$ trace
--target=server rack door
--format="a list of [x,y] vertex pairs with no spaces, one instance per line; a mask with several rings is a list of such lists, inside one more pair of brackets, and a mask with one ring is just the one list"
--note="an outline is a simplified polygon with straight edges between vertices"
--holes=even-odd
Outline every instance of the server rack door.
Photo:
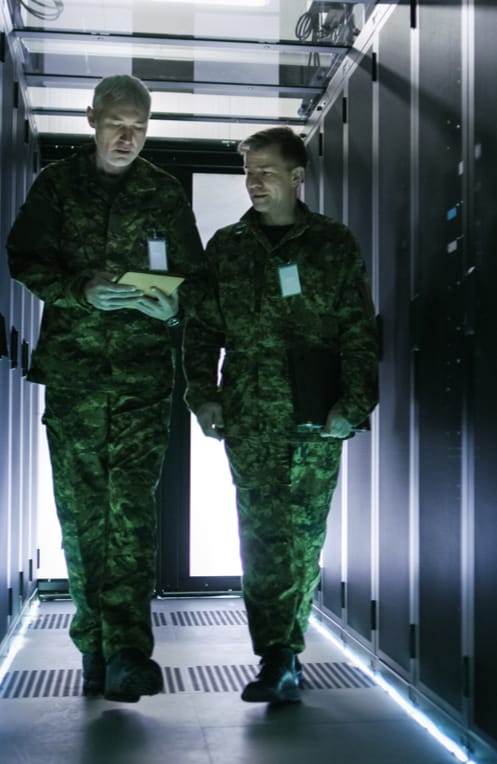
[[318,131],[316,131],[307,145],[308,164],[305,176],[304,187],[304,196],[305,202],[313,212],[320,212],[320,179],[321,175],[320,160],[320,136]]
[[[323,164],[324,214],[341,221],[343,217],[343,106],[343,99],[339,98],[326,115],[323,121],[323,141],[324,155]],[[322,598],[322,605],[336,616],[341,618],[343,605],[342,568],[342,504],[341,497],[342,485],[341,474],[332,500],[327,527],[327,534],[323,548],[323,567],[321,584]]]
[[[22,604],[31,595],[36,585],[33,568],[36,554],[36,508],[33,491],[36,480],[35,444],[32,438],[32,423],[38,418],[32,402],[37,394],[37,387],[26,381],[29,351],[33,336],[33,317],[38,315],[36,304],[38,300],[24,288],[20,300],[20,309],[18,313],[19,337],[17,383],[20,389],[20,401],[21,409],[18,417],[14,409],[13,426],[19,429],[20,450],[19,485],[19,515],[21,519],[18,568],[15,572],[19,579],[19,586]],[[16,212],[23,202],[33,177],[33,145],[34,139],[29,128],[26,105],[23,97],[20,97],[17,112],[17,123],[16,140],[17,150],[15,164],[17,181],[16,186]]]
[[[0,642],[7,631],[9,610],[8,577],[7,573],[8,543],[8,483],[9,479],[7,458],[9,431],[8,432],[10,370],[8,362],[8,339],[7,334],[9,326],[8,312],[9,308],[9,282],[6,258],[2,255],[0,259],[0,537],[2,541],[0,545]],[[2,148],[2,158],[8,150],[10,135],[6,97],[7,88],[9,84],[9,64],[7,56],[5,62],[0,59],[0,144]],[[4,243],[7,233],[7,202],[10,193],[7,184],[9,177],[9,169],[7,161],[1,161],[0,166],[0,240]]]
[[419,609],[420,683],[456,709],[460,709],[462,700],[461,622],[461,428],[463,392],[462,353],[462,260],[460,247],[462,182],[460,167],[462,153],[461,118],[461,12],[459,3],[448,6],[426,3],[419,7],[420,60],[419,79],[419,219],[417,265],[416,273],[421,317],[419,351],[416,355],[417,363],[416,395],[419,413],[419,556],[420,562]]
[[[10,473],[8,477],[9,490],[7,511],[10,515],[10,530],[7,543],[10,544],[10,570],[8,570],[10,594],[10,615],[16,616],[21,608],[23,595],[20,556],[19,551],[23,526],[21,494],[22,476],[21,472],[23,443],[22,438],[22,429],[23,417],[21,379],[19,359],[22,325],[22,287],[11,282],[10,286],[8,331],[10,356],[10,388],[9,413],[7,418],[9,443],[8,448]],[[19,144],[22,139],[24,126],[21,122],[18,105],[19,94],[13,66],[9,65],[11,80],[5,83],[6,102],[3,107],[7,110],[5,127],[10,135],[9,147],[10,171],[6,178],[7,186],[9,192],[5,201],[5,215],[9,226],[17,209],[17,190],[19,183]],[[10,50],[6,57],[11,63]]]
[[409,668],[410,600],[410,416],[411,370],[408,312],[410,297],[410,196],[410,41],[409,8],[399,7],[381,30],[378,55],[379,107],[378,205],[379,267],[378,281],[379,311],[382,318],[383,336],[383,354],[380,366],[379,477],[379,564],[378,643],[379,651],[407,672]]
[[475,561],[474,694],[474,723],[487,735],[497,742],[497,701],[495,690],[497,683],[497,613],[495,592],[497,577],[497,538],[496,499],[497,489],[495,447],[497,416],[497,399],[495,393],[497,373],[497,356],[496,352],[497,318],[495,309],[497,276],[497,214],[496,210],[497,188],[497,147],[495,136],[497,121],[497,102],[495,98],[493,81],[497,65],[497,52],[495,44],[497,33],[497,9],[494,3],[477,1],[475,19],[475,133],[474,236],[476,271],[471,277],[477,280],[478,311],[476,324],[471,325],[471,318],[476,312],[476,295],[471,289],[467,296],[468,331],[475,331],[474,390],[475,494]]
[[[0,546],[0,642],[6,633],[8,627],[9,605],[8,579],[7,572],[8,543],[8,507],[7,503],[8,465],[5,456],[0,460],[0,536],[3,540]],[[8,407],[9,371],[6,359],[0,359],[0,388],[1,392],[0,401],[0,447],[2,455],[8,454]]]
[[[32,500],[33,468],[31,434],[32,409],[31,392],[24,382],[25,357],[32,330],[31,301],[22,288],[10,281],[6,257],[4,249],[1,267],[3,277],[0,281],[1,342],[2,370],[0,437],[3,445],[1,454],[3,479],[0,506],[0,524],[3,529],[0,559],[1,572],[0,619],[0,636],[5,633],[11,616],[17,615],[34,587],[33,568],[36,547],[34,509]],[[28,180],[32,174],[31,154],[33,137],[26,128],[26,107],[15,78],[14,62],[10,48],[6,44],[0,71],[1,83],[0,92],[2,161],[0,170],[1,240],[4,245],[12,221],[22,201]]]
[[324,131],[323,138],[324,163],[323,172],[324,214],[341,221],[343,220],[343,152],[344,148],[343,133],[343,99],[339,98],[334,104],[326,115],[323,122]]
[[[371,535],[372,531],[371,508],[371,443],[369,434],[358,434],[348,443],[347,474],[347,535],[348,541],[347,562],[347,621],[356,632],[367,640],[371,637],[372,570]],[[372,95],[371,54],[365,56],[349,81],[348,106],[349,153],[347,166],[348,178],[348,224],[359,241],[367,269],[371,273],[372,231]]]

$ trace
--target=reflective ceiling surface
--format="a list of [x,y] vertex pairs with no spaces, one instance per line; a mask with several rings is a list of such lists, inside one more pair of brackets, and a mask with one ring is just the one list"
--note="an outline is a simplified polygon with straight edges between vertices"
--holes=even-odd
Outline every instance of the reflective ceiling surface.
[[152,138],[237,140],[268,125],[286,124],[301,132],[328,83],[362,28],[375,3],[319,2],[311,0],[123,0],[13,0],[14,32],[22,53],[29,99],[39,134],[82,135],[91,133],[84,114],[94,87],[102,76],[125,72],[142,78],[152,92],[152,116],[148,136]]

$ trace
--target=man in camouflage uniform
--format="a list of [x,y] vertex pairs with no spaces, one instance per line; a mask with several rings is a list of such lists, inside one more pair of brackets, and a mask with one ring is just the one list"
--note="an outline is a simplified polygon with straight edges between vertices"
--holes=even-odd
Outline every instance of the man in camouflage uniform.
[[[203,255],[193,213],[178,180],[138,156],[144,144],[150,111],[150,94],[141,81],[125,74],[106,78],[97,85],[87,116],[96,140],[71,157],[47,166],[35,181],[8,237],[10,273],[45,302],[39,341],[27,379],[47,385],[45,417],[53,473],[54,491],[76,613],[69,633],[83,655],[84,693],[103,692],[108,699],[133,702],[144,694],[155,694],[163,688],[162,671],[150,657],[153,649],[150,606],[155,580],[155,492],[167,444],[174,370],[173,326],[180,324],[179,311],[188,313],[193,307]],[[158,254],[160,268],[185,275],[185,282],[170,296],[157,290],[152,298],[135,288],[115,282],[126,271],[148,271]]]
[[[304,144],[289,128],[275,128],[254,134],[240,145],[252,207],[237,223],[217,231],[207,246],[206,254],[212,287],[195,316],[188,321],[184,338],[184,364],[187,381],[185,399],[208,437],[223,438],[236,490],[243,572],[243,589],[254,652],[262,657],[260,675],[246,686],[241,697],[247,701],[300,701],[301,666],[297,656],[302,651],[315,588],[320,576],[319,561],[332,494],[337,480],[342,442],[365,419],[377,403],[377,344],[373,306],[357,243],[346,226],[313,212],[298,200],[298,189],[304,175],[306,153]],[[332,406],[320,429],[297,426],[287,352],[303,347],[323,350],[340,358],[341,396]],[[217,380],[217,367],[222,347],[225,351],[220,385]]]

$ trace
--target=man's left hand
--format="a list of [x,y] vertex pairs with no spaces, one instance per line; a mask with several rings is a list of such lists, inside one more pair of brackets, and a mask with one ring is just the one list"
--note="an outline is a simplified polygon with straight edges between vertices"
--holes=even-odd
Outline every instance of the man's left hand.
[[342,414],[340,408],[337,406],[331,409],[329,413],[325,424],[320,433],[321,438],[334,438],[343,439],[348,437],[353,431],[353,427],[349,422]]
[[136,299],[133,306],[135,309],[150,317],[165,321],[177,315],[179,308],[179,297],[176,291],[169,295],[157,288],[153,287],[155,297],[151,298],[144,295]]

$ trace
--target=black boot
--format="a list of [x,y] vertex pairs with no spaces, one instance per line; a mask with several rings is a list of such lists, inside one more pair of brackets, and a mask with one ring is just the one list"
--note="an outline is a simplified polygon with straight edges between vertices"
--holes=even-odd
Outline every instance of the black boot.
[[272,703],[293,702],[299,702],[301,698],[299,686],[299,678],[295,667],[296,658],[292,650],[285,647],[274,646],[266,650],[262,658],[260,670],[257,679],[247,684],[242,693],[242,700],[249,702],[268,702]]
[[141,652],[135,649],[123,649],[112,656],[108,662],[106,672],[104,697],[109,700],[125,702],[137,702],[142,695],[153,695],[162,691],[164,686],[162,673],[160,667],[155,661],[145,658]]
[[93,653],[83,653],[82,657],[83,669],[83,694],[86,696],[98,695],[104,692],[106,667],[102,652],[95,652]]
[[303,687],[304,680],[303,675],[303,666],[299,659],[297,655],[295,655],[295,668],[297,679],[298,679],[299,687]]

